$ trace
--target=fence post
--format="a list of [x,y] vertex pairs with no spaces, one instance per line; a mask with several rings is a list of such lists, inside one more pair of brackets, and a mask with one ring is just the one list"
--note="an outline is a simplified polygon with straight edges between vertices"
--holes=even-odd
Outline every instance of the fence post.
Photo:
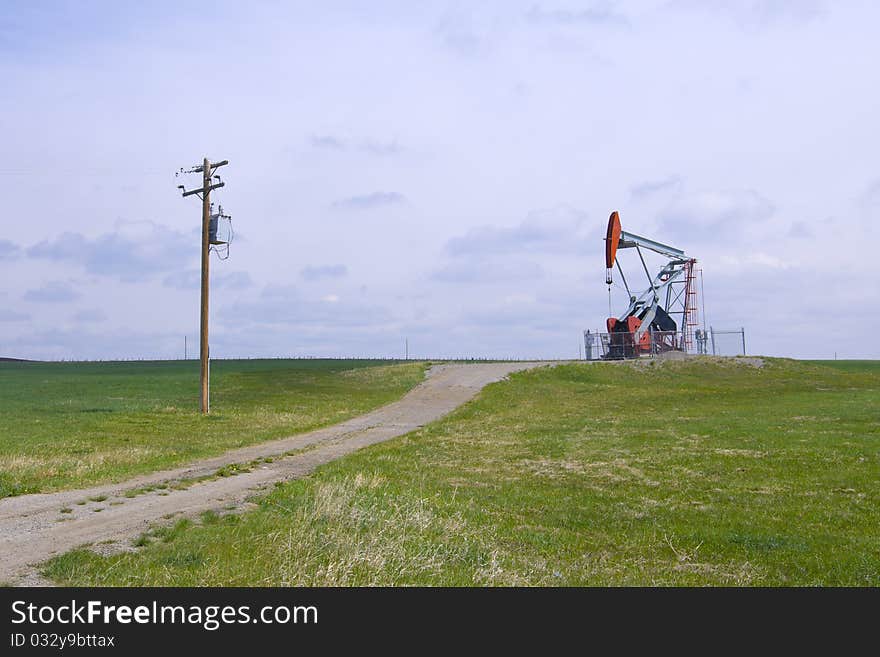
[[714,357],[716,354],[715,335],[714,328],[710,326],[710,333],[712,345],[712,351]]
[[743,354],[745,357],[746,353],[746,349],[745,336],[744,327],[741,327],[742,341]]

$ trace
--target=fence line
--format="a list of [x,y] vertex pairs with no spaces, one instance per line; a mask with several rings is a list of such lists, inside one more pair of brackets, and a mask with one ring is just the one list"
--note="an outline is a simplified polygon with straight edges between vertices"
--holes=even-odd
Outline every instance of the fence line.
[[[692,335],[679,331],[662,331],[628,332],[624,331],[602,332],[584,331],[584,360],[609,360],[641,357],[645,356],[652,357],[663,353],[674,352],[692,354],[733,355],[746,355],[745,329],[717,329],[711,327],[706,330],[699,328],[694,331]],[[729,344],[722,344],[722,337],[736,335],[736,348],[731,349]]]

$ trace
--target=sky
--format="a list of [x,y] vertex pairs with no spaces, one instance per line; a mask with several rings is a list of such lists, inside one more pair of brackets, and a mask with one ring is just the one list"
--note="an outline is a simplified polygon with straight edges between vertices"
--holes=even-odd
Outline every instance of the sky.
[[[697,259],[703,274],[705,322],[717,329],[744,328],[749,353],[793,357],[880,358],[880,279],[876,272],[880,187],[880,91],[876,71],[880,6],[868,1],[733,0],[426,2],[38,2],[3,0],[0,16],[0,126],[3,160],[0,164],[0,356],[39,359],[177,358],[196,355],[199,315],[200,202],[175,186],[198,187],[198,176],[174,177],[205,158],[230,160],[214,198],[231,217],[235,233],[228,260],[211,259],[211,357],[403,356],[406,342],[412,357],[578,358],[583,329],[603,329],[609,310],[602,240],[610,211],[619,210],[623,229],[678,247]],[[612,315],[626,310],[626,295],[615,285],[610,296]]]

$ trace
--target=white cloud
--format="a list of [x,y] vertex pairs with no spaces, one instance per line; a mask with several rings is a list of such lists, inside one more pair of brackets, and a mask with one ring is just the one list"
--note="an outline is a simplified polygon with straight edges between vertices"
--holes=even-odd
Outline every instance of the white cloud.
[[86,273],[113,277],[126,281],[140,281],[164,272],[174,271],[192,260],[197,252],[197,242],[180,232],[152,222],[129,221],[119,222],[117,231],[102,234],[95,238],[89,238],[80,233],[66,232],[53,239],[45,239],[27,249],[27,257],[58,262],[68,262],[83,268]]
[[300,276],[307,281],[317,281],[322,279],[343,277],[348,274],[348,270],[346,266],[341,264],[335,264],[331,265],[310,265],[300,270]]
[[0,322],[21,322],[30,320],[30,315],[12,310],[0,308]]
[[50,281],[37,288],[27,290],[23,298],[27,301],[43,303],[66,303],[76,299],[81,295],[69,283],[60,281]]
[[6,259],[7,260],[11,260],[18,257],[20,254],[21,249],[18,245],[8,240],[0,239],[0,260]]
[[587,224],[586,214],[568,207],[561,206],[552,209],[531,212],[521,223],[511,226],[481,226],[471,229],[463,235],[452,238],[446,244],[445,249],[452,256],[485,255],[504,255],[520,253],[536,254],[581,252],[585,250],[584,240],[589,235],[595,232],[595,228]]
[[668,4],[671,8],[698,12],[711,17],[717,16],[734,21],[737,25],[747,28],[766,28],[781,25],[803,25],[821,17],[826,12],[825,3],[819,0],[673,0]]
[[397,192],[374,192],[366,194],[353,196],[338,200],[333,203],[331,207],[342,210],[351,210],[355,211],[364,210],[371,210],[379,208],[397,205],[405,203],[406,199],[403,195]]
[[722,271],[741,271],[744,269],[756,269],[783,270],[792,268],[793,264],[773,255],[761,252],[757,252],[744,255],[723,255],[719,257],[717,270]]
[[78,322],[90,323],[93,322],[102,322],[107,320],[107,315],[102,309],[83,309],[74,314],[74,320]]
[[749,228],[762,225],[773,216],[775,209],[774,204],[755,190],[735,190],[704,191],[691,194],[685,193],[676,198],[661,214],[659,230],[680,242],[687,240],[701,242],[725,239],[747,240],[751,237]]
[[535,6],[527,12],[527,19],[536,24],[541,24],[561,26],[612,26],[617,27],[630,25],[627,17],[615,9],[613,4],[606,2],[595,2],[590,6],[574,9],[557,8],[551,9]]

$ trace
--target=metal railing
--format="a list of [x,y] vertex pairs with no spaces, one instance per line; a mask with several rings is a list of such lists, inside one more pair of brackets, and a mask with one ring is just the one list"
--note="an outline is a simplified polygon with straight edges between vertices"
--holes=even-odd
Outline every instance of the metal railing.
[[705,330],[698,328],[688,335],[680,331],[647,331],[643,333],[619,331],[610,332],[584,331],[585,360],[612,360],[655,356],[671,352],[725,356],[746,355],[744,327],[733,331],[710,328]]

